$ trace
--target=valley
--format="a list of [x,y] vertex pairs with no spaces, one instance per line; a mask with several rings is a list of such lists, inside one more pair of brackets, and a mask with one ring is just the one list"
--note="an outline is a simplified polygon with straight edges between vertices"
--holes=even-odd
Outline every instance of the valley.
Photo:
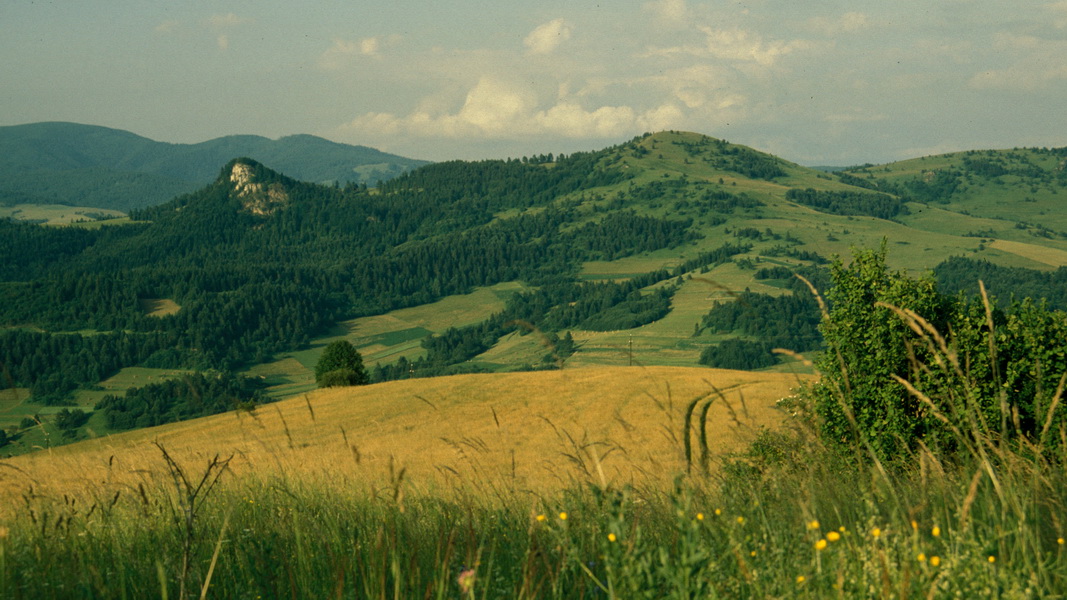
[[[64,440],[47,421],[61,406],[44,406],[27,395],[52,393],[91,415],[75,439],[113,433],[92,409],[104,393],[123,393],[137,368],[158,378],[207,368],[233,370],[260,383],[266,396],[278,400],[315,389],[312,368],[325,344],[342,338],[353,342],[378,380],[464,372],[491,372],[637,365],[685,367],[698,365],[707,349],[727,340],[754,340],[741,332],[701,328],[701,320],[717,303],[730,302],[746,291],[773,296],[790,294],[791,272],[817,269],[835,257],[849,258],[852,248],[872,248],[887,243],[889,265],[920,276],[952,256],[1050,273],[1067,264],[1067,219],[1055,199],[1066,190],[1061,152],[1037,149],[961,153],[825,173],[750,149],[693,133],[662,131],[598,152],[556,157],[431,165],[371,190],[329,188],[297,182],[260,165],[247,172],[271,189],[286,190],[280,209],[258,215],[227,203],[247,192],[227,189],[226,177],[200,192],[133,214],[138,223],[105,229],[18,230],[7,252],[9,266],[0,293],[23,299],[6,311],[6,322],[47,337],[65,331],[120,332],[129,341],[169,335],[171,351],[146,349],[142,358],[123,359],[118,369],[51,387],[9,353],[9,402],[0,415],[0,426],[12,430],[16,441],[0,452],[22,452]],[[635,317],[620,296],[594,325],[510,309],[511,304],[557,281],[618,285],[651,276],[638,292],[648,299],[658,290],[670,298],[662,315]],[[514,314],[472,346],[444,358],[427,350],[426,339],[485,327],[494,315]],[[95,277],[122,278],[122,288],[105,281],[54,288],[70,269]],[[811,367],[780,353],[765,370],[811,373]],[[567,357],[553,356],[550,335],[572,334],[576,351]],[[866,216],[863,203],[893,201],[892,218]],[[804,189],[813,202],[831,202],[826,209],[796,201]],[[1012,292],[990,283],[991,294],[1007,298]],[[44,418],[38,428],[19,428],[36,415]],[[218,265],[208,280],[199,265]],[[565,294],[595,292],[577,286]],[[783,269],[774,279],[759,274]],[[818,350],[801,350],[809,360]]]

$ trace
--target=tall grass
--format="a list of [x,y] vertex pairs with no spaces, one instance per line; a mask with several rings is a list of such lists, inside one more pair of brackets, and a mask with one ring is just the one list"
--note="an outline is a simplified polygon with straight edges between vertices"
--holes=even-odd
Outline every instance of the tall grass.
[[[189,591],[201,592],[213,564],[208,594],[213,597],[261,598],[506,598],[873,597],[1058,597],[1067,585],[1062,529],[1067,483],[1059,477],[1013,469],[998,473],[999,492],[980,467],[972,474],[962,465],[942,470],[933,464],[927,472],[885,481],[859,473],[820,468],[789,474],[732,474],[720,489],[705,489],[683,482],[673,491],[649,494],[623,490],[580,490],[541,504],[466,505],[429,498],[410,499],[403,503],[267,482],[249,483],[218,495],[202,514],[192,549]],[[144,506],[122,505],[86,516],[68,505],[29,500],[26,516],[0,531],[0,595],[11,598],[180,597],[184,528],[165,502],[149,496]]]
[[[696,468],[679,474],[672,487],[614,487],[598,481],[541,497],[508,493],[436,495],[411,491],[399,471],[389,487],[370,491],[315,477],[219,477],[219,463],[173,465],[185,481],[83,501],[37,495],[28,487],[15,517],[0,525],[0,598],[394,598],[1063,598],[1067,589],[1067,478],[1062,457],[996,439],[964,417],[952,420],[959,450],[938,455],[919,444],[903,463],[885,466],[859,444],[856,457],[843,457],[819,443],[817,423],[801,398],[783,404],[794,413],[789,429],[754,431],[745,453],[709,458],[705,422],[711,402],[729,403],[715,388],[686,406],[679,449]],[[219,481],[210,495],[190,495],[196,481]],[[588,472],[598,473],[597,454],[589,454]]]
[[23,497],[19,517],[0,527],[0,598],[131,598],[197,596],[236,598],[750,598],[784,597],[967,598],[1056,598],[1067,588],[1067,558],[1063,541],[1067,515],[1067,482],[1061,465],[1003,452],[992,461],[970,456],[949,463],[922,451],[915,454],[914,468],[892,472],[849,466],[798,433],[760,433],[746,455],[728,458],[714,478],[679,478],[673,489],[613,489],[595,485],[536,500],[513,498],[446,500],[431,496],[409,497],[388,490],[376,495],[339,489],[328,482],[242,479],[226,482],[200,506],[190,537],[183,501],[166,486],[81,506],[70,498]]

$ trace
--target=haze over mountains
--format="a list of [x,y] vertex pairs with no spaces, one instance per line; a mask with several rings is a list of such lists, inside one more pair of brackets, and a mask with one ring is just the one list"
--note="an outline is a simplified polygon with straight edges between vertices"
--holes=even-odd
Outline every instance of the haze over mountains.
[[180,194],[191,192],[211,182],[225,163],[238,156],[250,157],[298,179],[315,183],[362,184],[371,185],[427,163],[386,153],[367,147],[342,144],[309,135],[292,135],[275,140],[255,135],[226,136],[195,144],[175,144],[155,141],[123,130],[64,122],[43,122],[23,125],[0,127],[0,205],[29,204],[60,204],[127,211],[159,204]]

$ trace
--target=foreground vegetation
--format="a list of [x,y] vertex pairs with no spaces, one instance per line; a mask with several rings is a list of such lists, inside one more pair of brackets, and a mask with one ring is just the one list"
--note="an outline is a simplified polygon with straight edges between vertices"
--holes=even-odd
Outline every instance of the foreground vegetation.
[[1067,585],[1067,558],[1064,545],[1067,486],[1059,460],[1037,460],[990,443],[987,457],[968,456],[949,462],[918,451],[905,468],[888,471],[874,465],[848,467],[816,444],[799,442],[787,435],[764,435],[746,456],[725,462],[714,476],[681,477],[674,489],[613,487],[595,483],[556,495],[488,498],[471,489],[467,498],[407,497],[401,472],[394,485],[369,496],[321,480],[227,479],[219,462],[172,463],[173,485],[138,489],[86,505],[62,498],[25,495],[17,518],[0,526],[0,584],[9,598],[191,597],[278,598],[504,598],[879,597],[1056,598]]
[[[242,457],[199,454],[180,460],[157,442],[158,472],[134,485],[80,496],[29,486],[0,530],[0,585],[13,598],[132,597],[548,598],[829,598],[1062,598],[1067,585],[1067,471],[1067,429],[1062,420],[1063,366],[1057,362],[1059,338],[1033,336],[1064,317],[1026,304],[1002,311],[983,297],[980,311],[965,300],[937,296],[929,282],[886,270],[883,252],[860,252],[851,266],[833,265],[834,288],[822,327],[828,350],[820,366],[840,368],[778,403],[791,414],[785,427],[749,427],[748,443],[716,457],[710,449],[724,422],[749,410],[742,395],[736,405],[713,386],[673,410],[660,402],[679,462],[674,482],[609,478],[615,451],[630,457],[634,448],[584,434],[581,442],[543,417],[572,446],[554,460],[579,464],[584,475],[553,491],[456,476],[449,487],[414,486],[404,467],[390,459],[388,480],[367,486],[342,476],[336,461],[319,474],[233,468]],[[458,454],[494,451],[471,419]],[[491,410],[498,430],[520,423],[522,415]],[[857,344],[861,333],[870,350],[884,353],[873,368]],[[306,459],[280,411],[290,452]],[[852,319],[882,319],[882,326],[844,328]],[[942,308],[940,321],[919,316],[922,308]],[[978,344],[962,325],[982,322]],[[614,407],[622,432],[636,427]],[[898,365],[890,360],[893,342],[904,348]],[[988,382],[1014,381],[998,394]],[[1016,349],[1030,351],[1030,372]],[[877,311],[886,311],[900,322],[885,321]],[[958,327],[942,334],[935,322]]]

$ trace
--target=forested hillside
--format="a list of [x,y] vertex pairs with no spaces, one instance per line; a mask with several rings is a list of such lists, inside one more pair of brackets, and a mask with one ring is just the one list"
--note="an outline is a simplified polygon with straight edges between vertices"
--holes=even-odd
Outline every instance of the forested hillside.
[[[672,247],[702,237],[690,229],[691,220],[659,218],[625,210],[599,215],[556,199],[585,188],[625,181],[624,172],[600,169],[593,154],[558,159],[549,168],[537,161],[497,161],[435,165],[370,190],[363,186],[332,187],[298,182],[247,158],[230,162],[211,186],[160,206],[135,212],[136,224],[96,229],[45,229],[32,225],[0,221],[4,270],[0,319],[11,328],[0,335],[0,360],[16,386],[30,388],[36,402],[64,404],[75,387],[90,385],[125,366],[227,370],[265,360],[274,353],[303,346],[335,322],[421,304],[502,281],[523,280],[533,285],[572,278],[583,261]],[[181,309],[165,318],[144,314],[141,300],[166,297]],[[627,296],[606,299],[623,313],[647,311],[641,302],[633,303],[635,289]],[[497,218],[505,211],[517,211],[510,218]]]
[[[251,158],[230,159],[207,187],[131,213],[132,223],[105,227],[48,227],[0,220],[0,361],[11,400],[0,399],[0,425],[20,435],[70,403],[95,413],[86,426],[106,430],[191,415],[197,410],[152,405],[166,379],[207,371],[226,378],[242,373],[259,379],[273,397],[308,389],[310,369],[326,341],[344,338],[357,344],[375,381],[459,372],[625,364],[709,365],[736,368],[806,368],[773,349],[812,354],[821,349],[818,306],[799,274],[824,293],[828,281],[824,267],[834,256],[851,256],[850,248],[888,245],[887,262],[920,275],[934,271],[946,291],[973,290],[979,276],[998,298],[1061,295],[1058,268],[1067,264],[1067,213],[1055,201],[1066,191],[1062,149],[950,155],[827,174],[739,145],[690,133],[662,132],[596,152],[427,165],[370,188],[362,184],[320,185],[278,172]],[[197,399],[201,411],[266,399],[258,387],[203,385],[227,400]],[[102,417],[119,407],[134,417]]]

